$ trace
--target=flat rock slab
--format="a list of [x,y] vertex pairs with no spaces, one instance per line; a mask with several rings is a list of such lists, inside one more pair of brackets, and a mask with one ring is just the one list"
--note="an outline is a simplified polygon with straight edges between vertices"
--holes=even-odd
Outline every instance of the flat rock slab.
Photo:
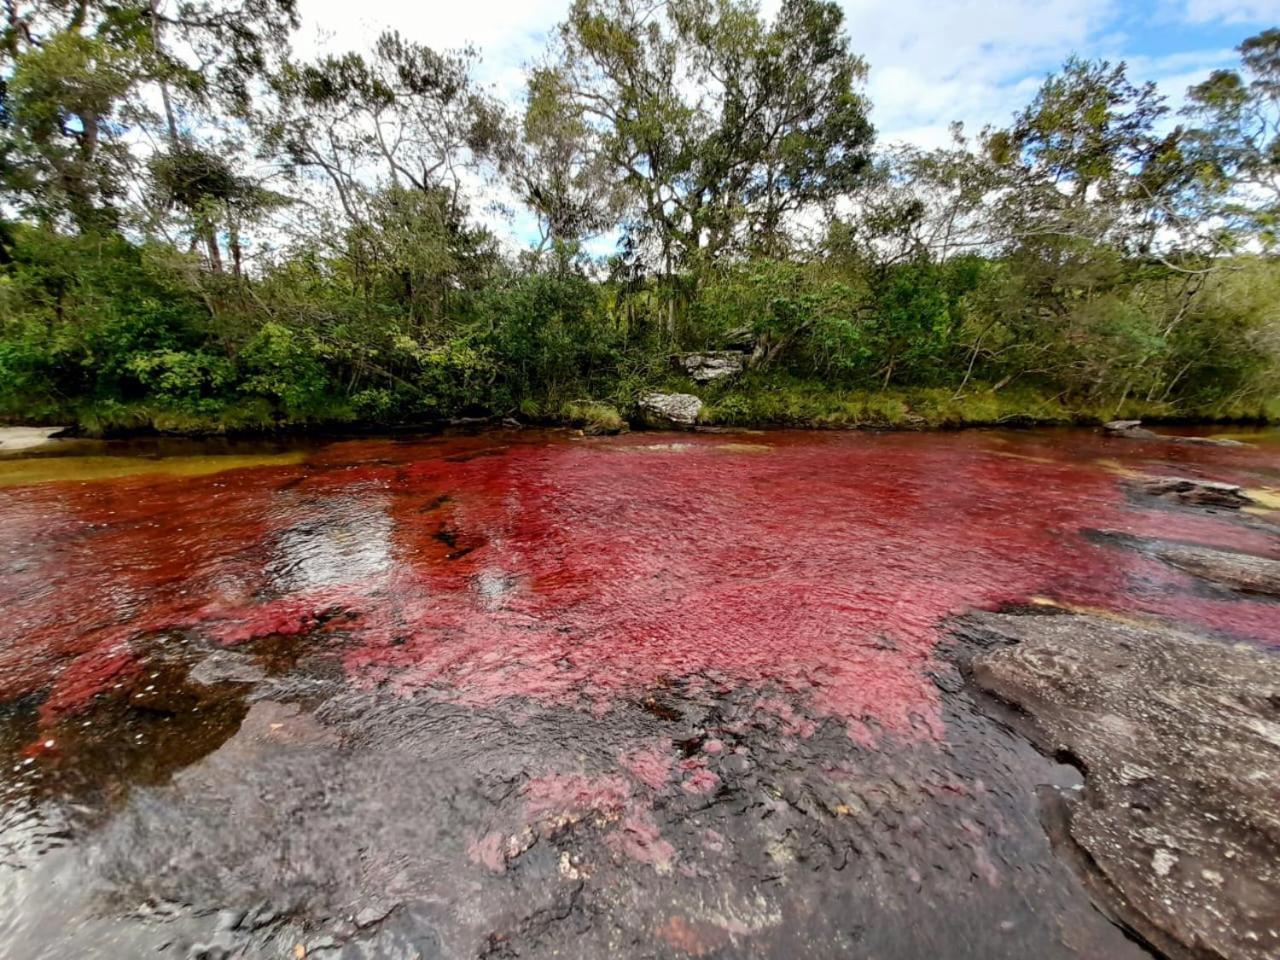
[[54,427],[0,427],[0,453],[15,451],[37,447],[47,442],[67,428],[56,426]]
[[1139,477],[1130,482],[1130,487],[1141,494],[1166,499],[1193,506],[1224,507],[1230,509],[1238,509],[1257,504],[1240,486],[1213,481],[1181,477]]
[[1280,597],[1280,560],[1250,554],[1221,550],[1189,544],[1160,543],[1155,552],[1164,562],[1193,575],[1227,587],[1238,592]]
[[673,365],[697,382],[703,383],[735,376],[743,371],[745,363],[745,355],[739,351],[709,351],[700,353],[679,354],[672,357]]
[[1083,792],[1065,801],[1065,833],[1083,855],[1077,859],[1103,906],[1169,957],[1275,960],[1280,948],[1280,659],[1262,651],[1163,628],[1083,615],[1023,615],[975,614],[959,621],[958,634],[987,648],[971,664],[977,684],[1023,713],[1041,750],[1074,761],[1086,775]]
[[1141,421],[1133,420],[1111,421],[1103,425],[1103,432],[1109,436],[1127,439],[1153,441],[1161,441],[1173,443],[1197,445],[1237,447],[1248,445],[1230,438],[1190,436],[1161,434],[1141,426]]
[[1276,597],[1280,597],[1280,560],[1255,554],[1220,549],[1196,544],[1139,537],[1107,531],[1100,531],[1091,535],[1102,541],[1130,547],[1152,555],[1171,566],[1206,581],[1239,593]]

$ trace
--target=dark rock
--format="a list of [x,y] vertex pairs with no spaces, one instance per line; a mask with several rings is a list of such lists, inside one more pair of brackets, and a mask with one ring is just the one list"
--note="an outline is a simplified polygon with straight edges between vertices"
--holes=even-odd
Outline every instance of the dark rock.
[[749,324],[734,329],[723,335],[720,340],[723,345],[741,352],[751,352],[756,344],[758,337],[753,326]]
[[1107,435],[1114,436],[1149,438],[1156,438],[1157,436],[1154,432],[1141,428],[1141,420],[1119,420],[1109,422],[1103,425],[1103,430]]
[[672,362],[675,367],[696,381],[701,383],[730,378],[743,372],[745,361],[744,353],[736,351],[709,351],[700,353],[679,354],[672,357]]
[[1188,544],[1168,543],[1154,541],[1153,551],[1161,560],[1183,571],[1242,593],[1260,594],[1280,597],[1280,560],[1255,555]]
[[1171,499],[1190,505],[1223,507],[1237,509],[1254,504],[1253,500],[1238,486],[1218,482],[1178,477],[1144,477],[1133,480],[1131,486],[1139,492],[1146,495]]
[[971,672],[979,685],[1022,711],[1041,750],[1072,761],[1085,773],[1084,791],[1061,793],[1066,836],[1082,855],[1071,857],[1104,908],[1169,957],[1259,959],[1280,957],[1280,809],[1274,794],[1280,779],[1280,661],[1265,652],[1176,631],[1081,615],[1041,616],[976,614],[961,620],[959,635],[985,637],[989,647],[974,658]]
[[1102,429],[1106,435],[1119,438],[1149,441],[1159,441],[1182,444],[1232,447],[1247,446],[1242,442],[1226,438],[1159,434],[1141,426],[1141,420],[1119,420],[1105,423]]
[[1243,442],[1223,437],[1175,436],[1164,438],[1176,443],[1211,446],[1230,447],[1237,447],[1248,446]]

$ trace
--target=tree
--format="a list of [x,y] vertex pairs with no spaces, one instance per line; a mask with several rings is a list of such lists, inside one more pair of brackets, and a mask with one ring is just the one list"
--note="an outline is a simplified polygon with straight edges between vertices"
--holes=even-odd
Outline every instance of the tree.
[[462,207],[463,174],[494,154],[504,127],[501,107],[477,86],[472,76],[475,58],[473,51],[442,54],[388,31],[379,38],[371,58],[357,53],[326,57],[314,64],[288,64],[271,80],[277,100],[274,110],[261,117],[261,128],[267,150],[280,154],[294,172],[317,178],[332,189],[349,224],[368,223],[367,199],[382,185],[425,192],[447,190]]
[[[293,0],[243,0],[239,4],[206,0],[133,0],[129,2],[36,0],[26,3],[10,0],[0,38],[0,76],[4,80],[0,152],[6,157],[4,184],[24,212],[51,226],[67,220],[82,231],[114,229],[126,204],[141,202],[138,172],[149,168],[145,160],[160,150],[189,149],[196,129],[210,122],[210,111],[222,117],[244,117],[252,89],[272,56],[281,52],[297,20]],[[163,104],[163,117],[155,115],[153,101]]]
[[1161,135],[1156,124],[1168,111],[1154,84],[1133,85],[1128,79],[1126,65],[1072,58],[1067,61],[1060,73],[1048,77],[1029,106],[1018,114],[1009,128],[985,133],[984,149],[1003,174],[1002,201],[996,210],[1000,224],[1013,244],[1078,240],[1112,242],[1134,251],[1150,250],[1159,220],[1150,213],[1163,203],[1162,186],[1150,173],[1176,141],[1176,134]]
[[556,272],[565,273],[580,252],[580,242],[613,226],[621,203],[620,192],[601,153],[593,148],[591,130],[581,111],[568,96],[563,79],[555,70],[535,69],[530,76],[521,133],[510,138],[514,148],[508,162],[512,183],[520,199],[538,219],[540,239],[533,255],[536,261],[550,247]]
[[1272,29],[1245,40],[1238,49],[1242,57],[1242,70],[1216,70],[1207,80],[1189,90],[1185,115],[1196,125],[1186,132],[1184,148],[1190,172],[1190,215],[1212,228],[1224,250],[1238,249],[1252,241],[1269,250],[1276,245],[1280,223],[1280,29]]
[[785,245],[789,216],[845,193],[866,169],[872,133],[860,87],[866,64],[850,51],[839,7],[819,0],[786,0],[773,24],[763,23],[755,4],[746,0],[678,0],[653,7],[630,0],[576,0],[561,31],[558,72],[568,97],[595,132],[598,146],[615,178],[627,188],[633,211],[626,225],[640,251],[664,270],[698,267],[743,250],[780,251]]

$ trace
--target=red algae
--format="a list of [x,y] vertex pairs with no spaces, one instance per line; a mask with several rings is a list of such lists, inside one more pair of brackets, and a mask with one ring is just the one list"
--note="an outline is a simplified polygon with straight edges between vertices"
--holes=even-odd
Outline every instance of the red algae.
[[643,747],[635,750],[621,757],[619,765],[639,781],[655,791],[659,790],[667,783],[671,776],[672,760],[669,751],[656,747]]
[[[1131,502],[1105,459],[1145,473],[1193,472],[1257,487],[1276,473],[1274,451],[1135,444],[1082,434],[824,435],[783,432],[753,436],[750,450],[719,437],[631,437],[575,442],[558,435],[340,442],[314,452],[306,462],[177,479],[154,475],[1,489],[0,701],[41,694],[46,719],[74,710],[129,678],[138,640],[171,631],[230,646],[266,636],[324,634],[334,638],[352,683],[480,706],[515,696],[603,712],[616,700],[669,684],[759,687],[758,708],[807,737],[814,722],[795,713],[796,701],[844,723],[855,741],[928,740],[943,735],[938,693],[930,677],[944,620],[967,609],[1025,602],[1034,598],[1195,624],[1238,639],[1280,643],[1274,603],[1218,597],[1158,560],[1090,537],[1092,530],[1184,540],[1277,556],[1275,535],[1226,517]],[[660,754],[635,753],[622,765],[650,787],[667,780]]]

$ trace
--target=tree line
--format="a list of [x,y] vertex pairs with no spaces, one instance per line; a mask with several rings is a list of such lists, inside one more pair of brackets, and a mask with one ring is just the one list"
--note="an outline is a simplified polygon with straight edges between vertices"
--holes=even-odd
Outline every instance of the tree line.
[[[293,0],[5,0],[0,46],[0,416],[72,420],[91,428],[232,429],[358,421],[387,424],[474,415],[588,420],[651,389],[692,389],[670,360],[683,351],[740,350],[744,374],[699,388],[713,422],[929,422],[1151,415],[1280,417],[1280,271],[1274,258],[1280,209],[1280,29],[1243,40],[1238,63],[1188,90],[1179,110],[1120,63],[1070,58],[1004,126],[963,130],[941,149],[877,144],[863,61],[835,2],[786,0],[770,21],[751,0],[574,0],[543,56],[527,68],[524,102],[508,105],[478,80],[477,50],[440,50],[390,31],[369,50],[302,60],[289,47],[299,17]],[[524,249],[510,250],[484,225],[502,214],[532,226]]]

